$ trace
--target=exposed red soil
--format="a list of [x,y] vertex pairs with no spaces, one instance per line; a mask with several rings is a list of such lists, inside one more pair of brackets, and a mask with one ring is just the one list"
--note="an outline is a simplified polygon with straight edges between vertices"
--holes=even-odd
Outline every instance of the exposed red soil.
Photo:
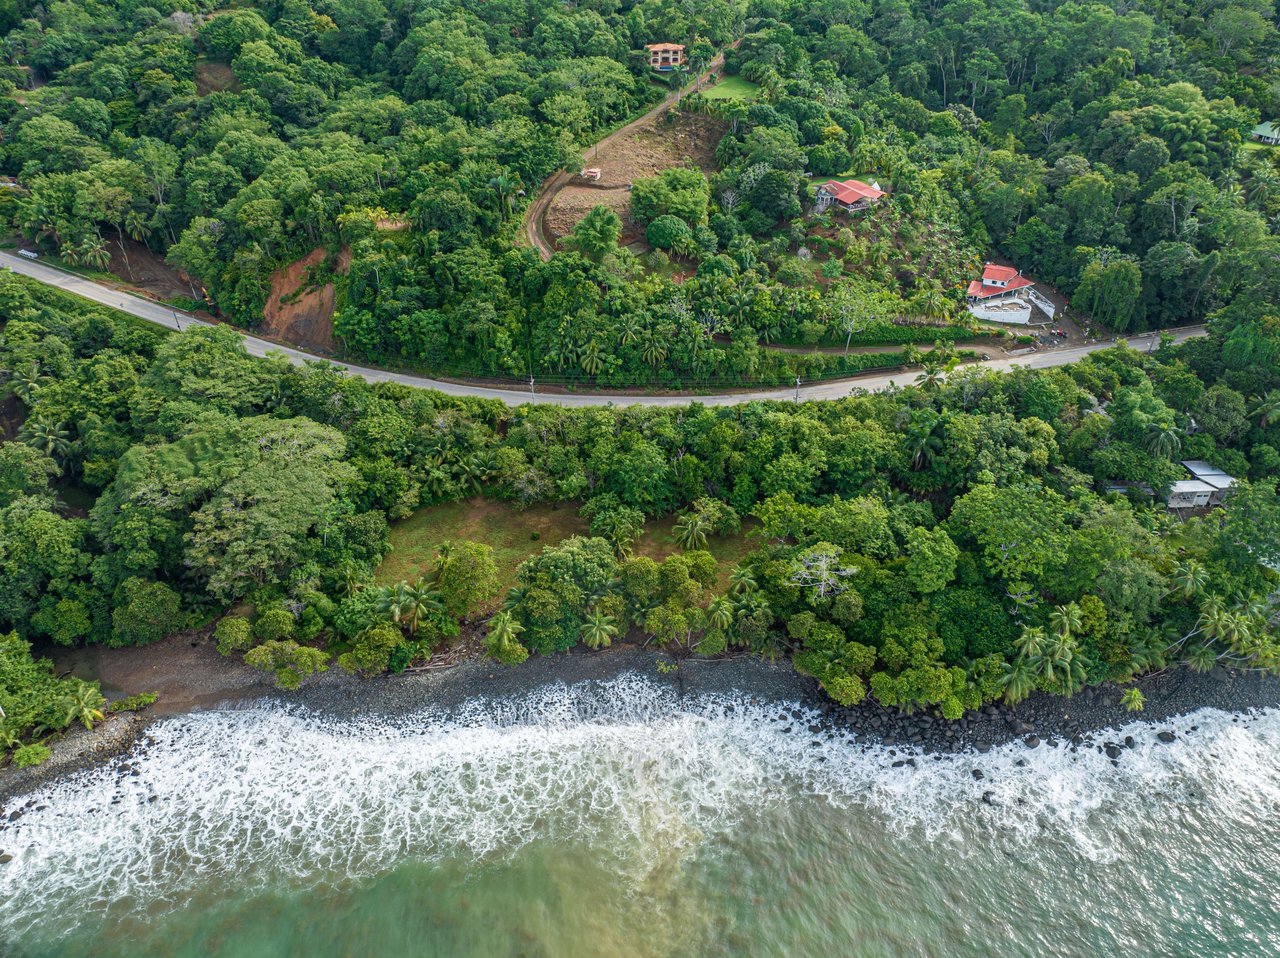
[[620,241],[623,246],[643,240],[643,231],[630,221],[630,195],[626,188],[637,179],[649,177],[671,167],[694,166],[710,174],[716,170],[715,150],[728,126],[725,122],[702,114],[676,114],[675,122],[668,122],[668,113],[649,118],[621,136],[608,139],[600,146],[587,152],[583,166],[601,169],[600,181],[574,181],[559,191],[546,212],[545,223],[549,237],[559,241],[596,205],[605,205],[617,212],[623,221],[624,231]]
[[107,243],[111,256],[109,271],[126,283],[143,291],[160,300],[179,298],[199,299],[201,295],[200,286],[189,279],[186,274],[170,265],[160,256],[141,243],[125,236],[122,247],[120,239],[111,237]]
[[[272,273],[271,291],[264,308],[264,317],[261,330],[266,335],[300,347],[319,352],[333,352],[335,347],[332,321],[336,300],[336,292],[332,281],[318,283],[317,270],[329,257],[328,251],[318,247],[306,256]],[[350,249],[343,247],[332,266],[335,272],[345,274],[351,262]]]

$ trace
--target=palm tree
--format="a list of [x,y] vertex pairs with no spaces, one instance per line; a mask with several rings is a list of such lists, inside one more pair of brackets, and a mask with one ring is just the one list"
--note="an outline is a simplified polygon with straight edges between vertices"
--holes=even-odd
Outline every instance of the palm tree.
[[915,377],[915,381],[921,388],[930,391],[938,390],[943,381],[943,372],[940,366],[935,363],[926,363],[923,367],[923,371]]
[[1006,670],[1003,680],[1005,701],[1009,704],[1015,704],[1026,698],[1035,687],[1036,677],[1024,656],[1018,656],[1013,664],[1006,666]]
[[1040,656],[1045,645],[1047,637],[1043,629],[1028,626],[1023,628],[1021,633],[1015,642],[1015,646],[1021,658],[1032,660]]
[[622,321],[618,328],[619,332],[619,345],[626,346],[634,342],[639,338],[641,332],[641,328],[635,317],[629,316]]
[[589,376],[595,377],[602,369],[605,363],[599,343],[593,338],[583,350],[580,362],[584,372]]
[[707,544],[707,523],[701,514],[694,512],[683,514],[678,518],[674,526],[674,531],[677,542],[686,550],[699,549]]
[[94,723],[104,720],[105,715],[104,708],[107,702],[96,684],[82,681],[77,684],[74,690],[62,700],[62,709],[65,726],[78,722],[82,723],[85,729],[91,729]]
[[1257,417],[1260,428],[1267,428],[1280,422],[1280,389],[1273,389],[1263,396],[1255,399],[1251,415]]
[[503,611],[495,615],[490,621],[489,629],[486,639],[487,654],[491,657],[506,661],[510,661],[509,651],[519,644],[518,636],[525,628],[516,620],[513,613],[509,611]]
[[915,423],[908,429],[904,442],[905,450],[912,455],[912,470],[918,472],[928,467],[937,455],[941,453],[945,447],[942,437],[938,434],[935,423]]
[[25,423],[19,433],[19,438],[27,444],[43,452],[51,458],[63,464],[70,454],[72,446],[71,435],[64,424],[51,422],[45,419],[34,419]]
[[416,583],[409,585],[403,583],[399,586],[404,604],[403,612],[410,634],[415,636],[423,619],[443,609],[443,603],[439,591],[431,584],[419,579]]
[[16,397],[26,405],[30,406],[35,395],[47,380],[40,373],[39,364],[34,361],[21,368],[13,371],[10,375],[10,388]]
[[647,330],[642,348],[642,359],[651,364],[656,376],[658,365],[667,357],[667,349],[664,343],[653,330]]
[[732,604],[728,596],[721,595],[712,600],[707,610],[706,619],[709,629],[721,631],[727,630],[733,624],[734,612]]
[[85,238],[80,245],[78,252],[80,260],[84,264],[100,270],[106,270],[110,263],[110,253],[101,236],[94,234]]
[[500,216],[500,220],[505,220],[510,211],[510,200],[513,193],[518,187],[518,179],[513,175],[506,173],[502,173],[488,180],[488,187],[493,190],[497,196]]
[[901,351],[902,360],[904,366],[909,366],[917,364],[920,360],[921,353],[918,347],[913,344],[906,344]]
[[1182,431],[1177,426],[1166,422],[1156,422],[1148,425],[1145,438],[1145,447],[1152,455],[1167,459],[1173,459],[1181,449],[1181,441]]
[[1075,602],[1057,606],[1048,616],[1050,627],[1059,640],[1064,641],[1079,633],[1083,626],[1082,610]]
[[1179,566],[1174,574],[1174,580],[1177,585],[1177,591],[1181,592],[1184,599],[1189,599],[1202,593],[1209,580],[1209,574],[1205,567],[1194,561],[1190,561]]
[[749,567],[739,565],[734,568],[729,575],[730,591],[733,595],[741,595],[753,592],[758,588],[756,581]]
[[399,626],[402,619],[409,610],[410,606],[406,583],[400,582],[393,586],[384,586],[379,589],[374,603],[374,610],[387,621]]
[[617,633],[617,626],[613,617],[603,612],[596,607],[592,607],[587,614],[581,632],[582,640],[589,648],[596,649],[609,646],[613,638]]

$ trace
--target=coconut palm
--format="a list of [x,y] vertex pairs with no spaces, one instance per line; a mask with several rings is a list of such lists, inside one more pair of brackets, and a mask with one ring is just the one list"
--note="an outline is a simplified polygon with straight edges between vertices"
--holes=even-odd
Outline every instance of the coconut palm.
[[737,596],[753,592],[758,588],[756,581],[749,567],[739,565],[734,568],[729,575],[730,591],[733,595]]
[[712,600],[707,610],[706,617],[708,628],[712,630],[725,631],[732,625],[734,616],[733,606],[728,596],[722,595]]
[[432,584],[420,579],[412,585],[402,583],[400,587],[404,604],[403,617],[411,635],[416,635],[423,619],[443,609],[443,603],[439,592]]
[[647,330],[642,347],[641,358],[652,366],[656,375],[659,364],[667,357],[667,349],[663,341],[654,330]]
[[384,586],[378,589],[374,603],[374,610],[386,621],[399,626],[410,609],[410,601],[406,583],[401,582],[391,586]]
[[70,454],[72,446],[71,434],[64,424],[52,422],[42,418],[27,421],[19,431],[19,438],[27,444],[43,452],[54,460],[64,464]]
[[944,379],[942,368],[935,363],[926,363],[923,367],[923,371],[915,377],[915,381],[923,390],[932,391],[939,389]]
[[510,611],[498,612],[490,621],[489,629],[486,639],[486,644],[489,655],[504,660],[508,660],[507,651],[519,644],[518,635],[525,630]]
[[609,646],[613,638],[617,633],[617,626],[613,617],[603,612],[597,607],[593,607],[588,611],[581,630],[581,636],[584,644],[593,649],[597,649]]
[[595,377],[603,368],[605,361],[599,343],[593,339],[586,346],[583,350],[580,361],[583,371],[589,376]]
[[1025,626],[1014,644],[1021,658],[1032,660],[1040,656],[1046,644],[1047,637],[1045,632],[1042,628]]
[[629,316],[621,322],[618,328],[619,334],[619,345],[626,346],[635,342],[641,334],[641,327],[634,317]]
[[78,722],[88,729],[92,728],[93,724],[104,719],[107,701],[100,691],[96,684],[82,681],[61,701],[61,708],[65,726]]
[[1166,459],[1173,459],[1181,449],[1182,439],[1182,430],[1170,423],[1162,422],[1148,424],[1144,442],[1145,446],[1148,452],[1155,456]]
[[683,514],[678,518],[674,526],[674,533],[677,541],[685,550],[699,549],[707,544],[707,523],[702,515],[695,512]]
[[1263,396],[1255,398],[1251,415],[1257,418],[1260,428],[1267,428],[1280,422],[1280,389],[1273,389]]
[[1187,654],[1185,661],[1192,670],[1201,673],[1206,673],[1213,669],[1217,662],[1217,655],[1213,648],[1207,643],[1199,643]]
[[1003,678],[1004,690],[1004,699],[1009,704],[1015,704],[1025,699],[1035,687],[1036,676],[1025,657],[1019,656],[1011,665],[1007,665]]
[[1083,618],[1082,611],[1076,603],[1073,602],[1058,606],[1050,613],[1048,619],[1050,628],[1058,639],[1065,641],[1080,632],[1083,626]]
[[1202,593],[1209,580],[1209,573],[1205,567],[1193,561],[1189,561],[1176,568],[1173,579],[1177,586],[1177,591],[1181,592],[1184,599],[1189,599]]
[[40,374],[39,364],[33,361],[18,369],[14,370],[10,374],[10,388],[14,395],[26,405],[30,406],[35,395],[48,379]]

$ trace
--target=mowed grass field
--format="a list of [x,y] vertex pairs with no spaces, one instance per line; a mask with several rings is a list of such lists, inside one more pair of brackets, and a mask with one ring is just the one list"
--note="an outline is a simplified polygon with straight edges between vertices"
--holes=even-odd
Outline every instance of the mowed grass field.
[[[516,569],[524,559],[573,535],[589,535],[588,522],[578,515],[578,504],[536,505],[520,511],[508,504],[479,497],[474,499],[430,506],[393,525],[390,531],[391,552],[376,571],[376,582],[383,584],[415,579],[429,574],[440,545],[447,540],[472,540],[492,546],[503,593],[515,584]],[[720,588],[726,587],[729,573],[740,560],[760,545],[758,539],[745,535],[756,522],[748,519],[740,536],[710,538],[706,547],[717,559],[720,567]],[[673,535],[674,515],[648,522],[641,537],[633,546],[634,553],[660,560],[681,550]]]
[[756,96],[759,88],[757,84],[736,75],[734,76],[727,76],[713,86],[702,91],[702,96],[707,99],[750,99]]

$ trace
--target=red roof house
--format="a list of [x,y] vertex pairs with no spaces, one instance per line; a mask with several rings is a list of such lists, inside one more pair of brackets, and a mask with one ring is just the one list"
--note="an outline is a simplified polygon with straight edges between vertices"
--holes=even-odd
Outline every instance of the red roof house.
[[836,181],[832,180],[823,183],[818,186],[815,193],[815,202],[819,212],[823,212],[834,204],[847,211],[863,209],[876,204],[887,194],[875,184],[870,184],[857,180]]
[[978,300],[1005,295],[1020,289],[1033,286],[1033,281],[1023,277],[1019,271],[1011,267],[1001,266],[986,262],[981,280],[971,280],[967,290],[967,295],[970,300]]

